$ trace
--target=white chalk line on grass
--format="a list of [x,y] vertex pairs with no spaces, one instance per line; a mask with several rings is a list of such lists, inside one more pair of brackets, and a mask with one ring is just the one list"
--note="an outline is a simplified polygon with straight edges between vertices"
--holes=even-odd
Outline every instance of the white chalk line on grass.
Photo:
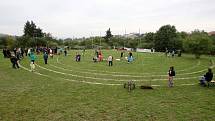
[[[121,86],[124,84],[119,84],[105,83],[92,82],[84,81],[73,80],[65,78],[58,77],[58,79],[62,79],[70,82],[75,82],[89,84],[97,85],[112,86]],[[20,67],[29,72],[42,76],[53,79],[57,79],[53,77],[45,74],[42,74],[38,72],[31,72],[31,70],[30,70],[25,67],[21,65],[20,66]],[[179,85],[174,85],[177,86],[192,86],[197,84],[181,84]],[[157,87],[165,87],[167,86],[161,85],[152,85],[150,86]],[[136,86],[140,86],[142,85],[138,85]]]
[[[116,75],[110,74],[104,74],[98,73],[84,72],[77,71],[71,70],[64,68],[52,65],[53,67],[64,70],[73,71],[74,72],[85,73],[99,75],[108,75],[115,76],[119,76],[124,77],[122,76],[127,77],[144,77],[142,78],[147,77],[165,77],[168,75],[155,75],[145,76],[141,76],[127,75],[120,75],[114,74]],[[176,74],[179,75],[188,75],[197,74],[205,71],[208,69],[204,69],[202,70],[188,73]],[[199,77],[193,77],[189,78],[176,78],[180,80],[185,79],[197,78]],[[59,62],[58,59],[57,61]],[[200,65],[200,60],[199,63]],[[157,80],[156,78],[155,80]]]
[[[91,79],[102,80],[106,80],[109,81],[107,80],[112,81],[117,81],[115,80],[117,79],[110,79],[100,78],[90,77],[77,75],[66,73],[61,72],[50,69],[43,67],[37,64],[35,65],[42,69],[52,72],[64,75],[69,75],[75,77],[84,78]],[[117,80],[118,81],[128,81],[126,80]]]
[[[138,73],[133,73],[127,74],[129,73],[115,72],[103,71],[98,71],[100,72],[110,73],[115,74],[122,74],[120,75],[115,75],[118,76],[122,76],[126,75],[124,76],[137,77],[147,77],[145,76],[134,75],[132,74],[136,74]],[[176,74],[179,75],[190,75],[200,73],[208,69],[204,69],[204,70],[194,72],[186,73]],[[99,70],[85,69],[77,69],[80,70],[90,71],[86,73],[95,72],[99,72],[97,71]],[[57,63],[62,65],[72,67],[70,65],[66,65],[60,62],[58,58],[60,57],[57,57]],[[159,76],[167,76],[165,75],[151,75],[149,76],[148,77],[154,76],[152,77]],[[150,74],[152,73],[139,73],[141,75]],[[186,69],[182,70],[182,71],[186,71],[188,69],[184,70]],[[199,64],[201,63],[197,64],[197,65],[201,65]],[[190,68],[194,68],[196,67],[192,67]],[[81,71],[77,71],[75,72],[79,72]],[[177,71],[178,72],[181,70]],[[100,73],[96,73],[98,74]]]
[[188,68],[181,70],[177,70],[177,72],[182,72],[190,70],[195,68],[201,65],[201,63],[199,59],[197,63],[197,64]]
[[[89,77],[85,76],[81,76],[67,73],[65,73],[57,71],[43,67],[37,64],[36,63],[37,66],[45,70],[56,73],[64,75],[68,75],[81,78],[95,79],[98,80],[107,80],[105,81],[109,80],[112,81],[116,81],[125,82],[129,80],[112,79],[102,78]],[[185,80],[192,79],[196,79],[200,78],[198,77],[194,76],[196,77],[192,77],[180,78],[175,78],[175,80]],[[132,81],[141,82],[149,82],[150,80],[150,79],[146,80],[134,80]],[[160,79],[151,79],[152,82],[153,81],[160,81],[165,80],[167,79],[162,79],[158,78]]]
[[[87,74],[100,75],[104,75],[109,76],[107,75],[111,76],[122,77],[153,77],[151,76],[140,76],[130,75],[126,75],[112,74],[98,73],[91,72],[85,71],[78,71],[74,70],[61,67],[53,65],[54,64],[51,64],[49,65],[55,68],[67,71],[74,72],[83,73]],[[161,76],[159,75],[153,75],[156,76]],[[167,76],[165,75],[160,75],[163,76]]]
[[[128,75],[121,75],[115,74],[111,74],[97,73],[85,71],[84,72],[80,71],[76,71],[74,70],[61,67],[53,65],[54,64],[50,64],[50,66],[55,67],[55,68],[67,71],[74,72],[83,73],[97,75],[107,75],[119,77],[143,77],[141,78],[149,77],[153,77],[151,78],[156,77],[165,77],[168,75],[157,75],[143,76]],[[204,69],[202,70],[188,73],[176,74],[179,75],[191,75],[200,73],[205,71],[208,69]]]
[[[57,77],[57,78],[72,82],[79,82],[88,84],[101,85],[116,86],[122,85],[123,84],[118,84],[104,83],[93,82],[83,81],[84,80],[81,81],[69,79],[60,77]],[[42,74],[38,72],[33,71],[35,72],[33,72],[25,67],[21,65],[20,66],[20,67],[27,71],[31,72],[38,75],[50,78],[55,79],[57,79],[53,77],[48,75]]]

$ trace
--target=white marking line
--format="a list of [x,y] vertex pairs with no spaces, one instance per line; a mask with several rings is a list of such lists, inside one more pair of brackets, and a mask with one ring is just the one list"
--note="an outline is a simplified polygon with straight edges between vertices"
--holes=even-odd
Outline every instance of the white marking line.
[[[72,82],[79,82],[88,84],[101,85],[115,86],[118,86],[123,84],[118,84],[104,83],[91,82],[83,81],[73,80],[65,78],[57,77],[60,79],[61,79]],[[48,75],[42,74],[38,72],[32,72],[32,73],[42,76],[49,77],[47,78],[57,79]],[[31,72],[31,71],[32,70],[30,70],[25,67],[20,65],[20,67],[27,71]]]
[[65,75],[69,75],[74,77],[85,78],[91,79],[102,80],[116,81],[128,81],[126,80],[112,79],[101,78],[97,78],[84,76],[77,75],[66,73],[61,72],[49,69],[41,66],[37,64],[35,65],[38,66],[38,67],[48,71],[60,74]]
[[[72,82],[79,82],[88,84],[99,85],[115,86],[122,86],[122,84],[113,84],[109,83],[111,84],[105,83],[107,84],[103,83],[92,82],[82,81],[75,80],[64,78],[59,77],[57,78]],[[57,79],[48,75],[42,74],[38,72],[32,72],[38,75],[43,76],[54,79]],[[179,84],[181,85],[176,85],[179,86],[192,86],[197,84]],[[31,70],[30,70],[25,67],[21,65],[20,66],[20,67],[27,71],[31,72]],[[158,85],[152,85],[152,87],[164,87],[166,86]],[[136,85],[139,86],[141,85]]]
[[[43,67],[37,64],[36,63],[37,66],[45,70],[46,70],[56,73],[66,75],[74,76],[75,77],[86,78],[90,79],[103,80],[118,81],[122,82],[122,81],[126,82],[127,80],[114,79],[100,78],[89,77],[85,76],[81,76],[67,73],[65,73],[57,71]],[[196,79],[200,77],[198,77],[194,76],[196,77],[179,78],[174,78],[174,80],[181,80]],[[146,82],[150,81],[149,79],[147,80],[134,80],[132,81],[141,82]],[[151,81],[160,81],[165,80],[167,79],[152,79]]]
[[[112,76],[119,76],[134,77],[167,77],[167,75],[158,75],[144,76],[140,76],[126,75],[113,75],[109,74]],[[204,69],[199,71],[189,73],[177,74],[178,75],[188,75],[197,74],[205,71],[208,69]],[[199,78],[195,76],[196,77],[192,77],[180,78],[175,78],[175,80],[179,80],[192,79]],[[84,72],[85,73],[89,73],[98,75],[102,74],[100,75],[107,75],[105,74],[98,73]],[[154,81],[163,80],[165,79],[152,79]],[[62,68],[60,69],[67,70],[69,69]],[[214,66],[211,66],[211,68],[214,68]],[[55,66],[55,67],[60,68],[60,67]],[[76,72],[80,72],[78,71],[73,71]],[[70,70],[68,71],[72,71],[74,70]],[[138,80],[136,81],[141,81],[139,80]]]
[[177,72],[182,72],[193,69],[201,65],[200,59],[199,61],[198,59],[198,63],[195,65],[191,67],[181,70],[177,70]]
[[[50,64],[50,66],[55,67],[55,68],[67,71],[73,72],[84,73],[88,74],[101,75],[107,75],[119,77],[143,77],[141,78],[149,77],[153,78],[154,77],[167,77],[167,75],[155,75],[145,76],[141,76],[127,75],[123,75],[113,74],[115,75],[111,74],[107,74],[99,73],[85,72],[87,71],[83,72],[79,71],[75,71],[71,69],[72,70],[65,68],[64,68]],[[178,75],[188,75],[197,74],[205,71],[208,69],[204,69],[199,71],[189,73],[177,74]],[[179,79],[183,79],[181,78],[176,78]],[[193,78],[195,77],[190,77]],[[186,79],[185,77],[184,79]]]
[[157,75],[145,76],[141,76],[127,75],[122,75],[114,74],[116,75],[111,74],[97,73],[92,72],[88,72],[84,71],[86,72],[72,70],[65,68],[53,65],[54,64],[50,64],[50,66],[55,67],[55,68],[67,71],[74,72],[83,73],[97,75],[106,75],[107,77],[107,75],[111,76],[122,77],[151,77],[160,76],[158,77],[163,76],[167,77],[165,76],[167,75]]
[[[133,73],[128,74],[117,72],[102,71],[99,72],[106,72],[107,73],[118,74],[116,73],[120,74],[124,74],[122,75],[115,75],[118,76],[133,77],[157,77],[155,76],[159,77],[161,76],[162,77],[166,77],[166,75],[157,75],[143,76],[138,76],[130,75]],[[208,69],[204,69],[199,71],[188,73],[176,74],[179,75],[188,75],[197,74],[207,70]],[[98,72],[98,70],[83,69],[78,69],[81,70],[89,71],[89,72],[85,72],[88,73],[90,73],[91,70],[91,72]],[[70,65],[66,65],[62,63],[60,63],[58,59],[60,57],[57,57],[57,63],[61,64],[62,65],[72,67]],[[142,73],[141,75],[147,74],[151,74],[149,73]],[[99,75],[99,73],[93,73],[91,74],[95,74]],[[77,71],[75,72],[79,72],[81,71]],[[109,74],[112,76],[115,76],[113,75]],[[214,67],[215,66],[211,67],[214,68]],[[184,71],[186,70],[181,70]]]
[[[83,81],[73,80],[65,78],[57,77],[60,79],[61,79],[72,82],[79,82],[88,84],[99,85],[103,85],[107,86],[105,85],[110,86],[121,86],[124,84],[114,84],[108,83],[110,84],[106,83],[102,83],[92,82]],[[38,72],[33,72],[33,73],[38,75],[43,76],[54,79],[57,79],[48,75],[42,74]],[[197,84],[181,84],[179,85],[174,85],[177,86],[192,86]],[[31,72],[31,70],[30,70],[25,67],[21,65],[20,66],[20,67],[27,71]],[[160,85],[152,85],[150,86],[157,87],[164,87],[166,86]],[[136,85],[139,86],[141,85]]]

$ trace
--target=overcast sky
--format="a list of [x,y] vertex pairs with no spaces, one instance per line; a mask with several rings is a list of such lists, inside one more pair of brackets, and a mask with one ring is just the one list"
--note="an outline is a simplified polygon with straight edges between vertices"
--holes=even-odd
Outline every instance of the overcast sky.
[[87,37],[89,36],[104,35],[106,30],[110,27],[113,34],[124,34],[126,28],[126,33],[134,32],[138,32],[140,27],[141,33],[150,32],[155,32],[163,25],[170,24],[176,26],[177,31],[185,31],[189,32],[195,29],[198,29],[207,31],[211,31],[215,30],[215,0],[0,0],[0,33],[10,34],[15,35],[22,35],[24,25],[27,20],[33,20],[43,31],[51,33],[55,37],[61,38],[74,37]]

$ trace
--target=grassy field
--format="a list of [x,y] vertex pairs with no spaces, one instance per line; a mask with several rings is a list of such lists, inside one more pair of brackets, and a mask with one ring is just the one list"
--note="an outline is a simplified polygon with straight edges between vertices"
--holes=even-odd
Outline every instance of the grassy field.
[[[29,67],[30,62],[27,56],[20,63],[23,67],[19,69],[12,69],[9,59],[5,59],[0,53],[0,121],[86,121],[100,121],[104,120],[113,121],[197,121],[215,121],[215,86],[209,88],[199,86],[198,83],[199,76],[203,75],[207,70],[208,67],[213,66],[214,57],[201,56],[201,59],[196,59],[191,55],[183,55],[179,57],[172,58],[166,57],[161,53],[133,53],[135,61],[129,64],[124,60],[118,61],[115,60],[112,67],[107,66],[107,61],[95,63],[91,61],[95,51],[87,50],[82,58],[81,62],[75,62],[75,55],[76,51],[69,51],[69,56],[60,55],[48,60],[48,65],[45,65],[41,55],[37,55],[36,68],[36,72],[30,72]],[[134,80],[136,85],[152,85],[154,90],[144,90],[137,88],[130,92],[123,88],[123,84],[129,80]],[[167,72],[170,66],[174,66],[176,71],[176,75],[173,88],[168,88],[167,76]],[[111,54],[116,59],[120,57],[120,52],[109,50],[104,50],[103,54],[105,58]]]

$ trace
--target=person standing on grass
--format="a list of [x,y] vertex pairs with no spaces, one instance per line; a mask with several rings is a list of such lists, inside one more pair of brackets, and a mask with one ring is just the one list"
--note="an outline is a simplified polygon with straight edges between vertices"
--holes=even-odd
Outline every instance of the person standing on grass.
[[4,59],[5,58],[7,58],[7,51],[5,47],[3,50]]
[[168,72],[169,77],[168,78],[169,83],[169,87],[173,87],[173,79],[175,75],[175,71],[173,66],[171,66]]
[[9,49],[7,49],[6,52],[8,58],[10,58],[11,57],[11,53]]
[[49,54],[52,59],[53,59],[53,50],[50,48]]
[[43,56],[45,64],[47,64],[48,56],[47,52],[45,52]]
[[107,60],[108,60],[109,67],[110,66],[114,65],[113,64],[113,56],[109,55]]
[[65,48],[64,53],[64,55],[67,56],[67,50]]
[[33,72],[35,69],[35,62],[36,58],[35,54],[31,51],[29,55],[31,63],[30,62],[31,71]]
[[24,50],[25,56],[29,55],[28,54],[28,49],[26,47]]
[[120,58],[122,58],[124,53],[125,52],[121,51],[121,55]]
[[19,68],[18,61],[17,57],[14,55],[13,54],[10,58],[11,64],[12,62],[12,66],[14,69]]

